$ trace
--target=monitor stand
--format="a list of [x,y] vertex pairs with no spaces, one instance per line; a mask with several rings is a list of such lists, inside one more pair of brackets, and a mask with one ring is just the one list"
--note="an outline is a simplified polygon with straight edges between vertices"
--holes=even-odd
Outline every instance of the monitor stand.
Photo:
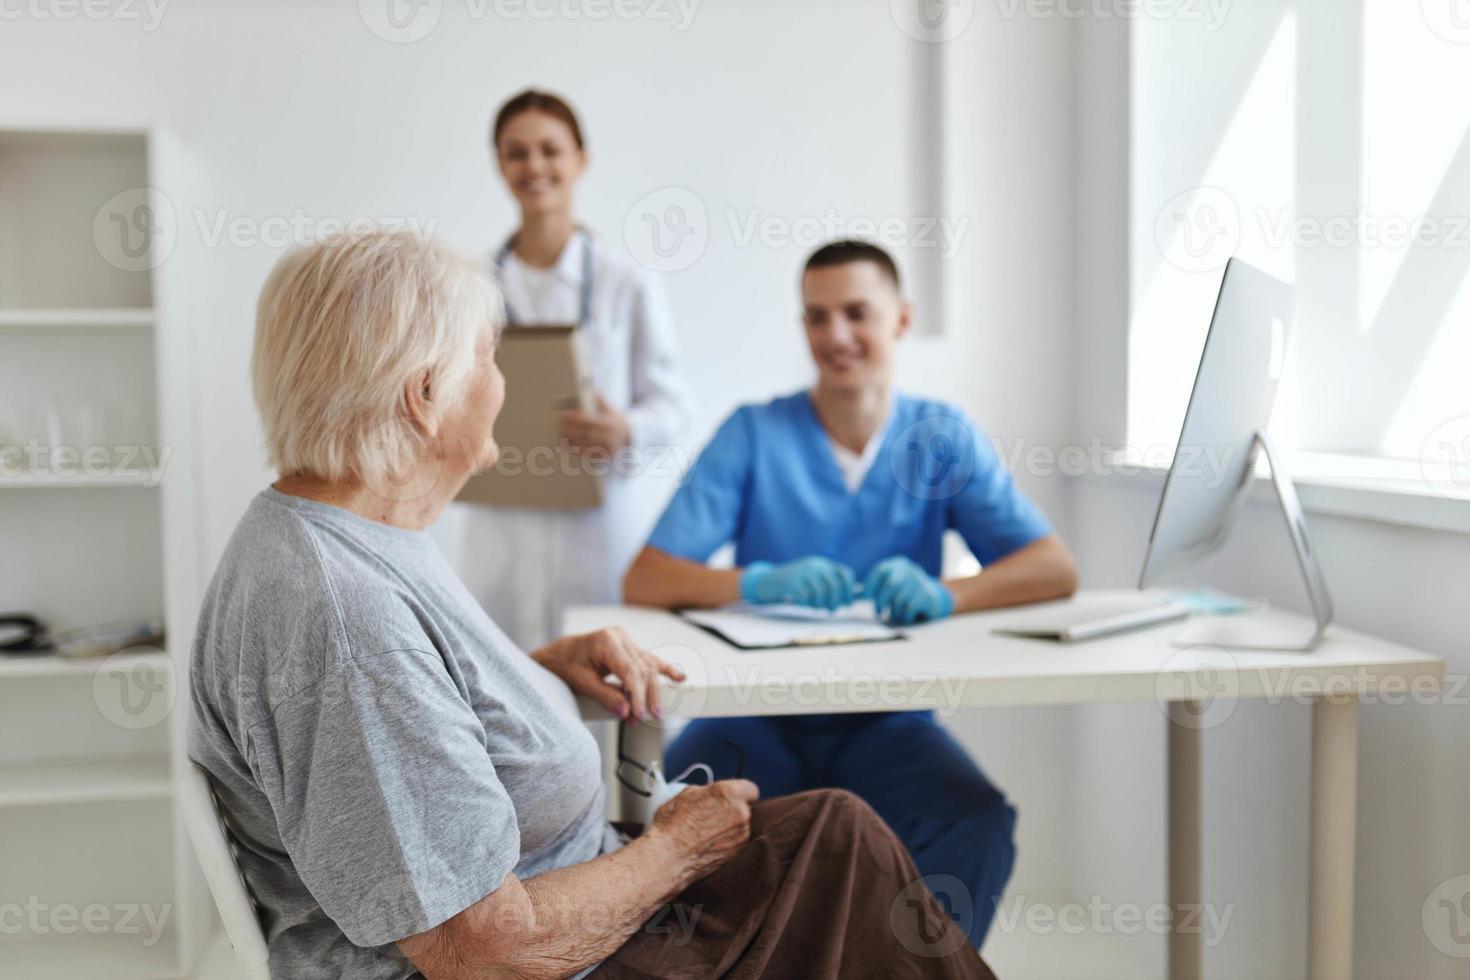
[[1173,641],[1176,646],[1212,645],[1238,649],[1308,651],[1317,647],[1333,617],[1332,601],[1315,554],[1309,543],[1304,514],[1291,479],[1266,433],[1258,430],[1254,435],[1248,467],[1253,468],[1258,452],[1264,454],[1269,465],[1276,496],[1291,539],[1316,623],[1309,635],[1291,636],[1293,619],[1265,614],[1244,613],[1235,615],[1195,617]]

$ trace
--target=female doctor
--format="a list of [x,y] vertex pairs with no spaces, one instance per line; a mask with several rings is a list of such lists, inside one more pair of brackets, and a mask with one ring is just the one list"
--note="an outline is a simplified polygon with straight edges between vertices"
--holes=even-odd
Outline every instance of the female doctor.
[[577,323],[582,352],[595,388],[593,412],[566,411],[559,417],[559,433],[575,450],[610,461],[601,507],[569,511],[479,506],[466,507],[460,573],[472,594],[522,649],[536,649],[561,635],[561,611],[567,604],[617,602],[620,581],[654,515],[640,515],[632,480],[617,463],[633,451],[668,446],[682,431],[689,415],[688,395],[676,372],[674,328],[667,302],[658,282],[574,222],[573,191],[589,163],[582,131],[572,106],[554,94],[528,89],[502,105],[493,123],[492,142],[501,175],[520,208],[520,225],[494,256],[511,325]]

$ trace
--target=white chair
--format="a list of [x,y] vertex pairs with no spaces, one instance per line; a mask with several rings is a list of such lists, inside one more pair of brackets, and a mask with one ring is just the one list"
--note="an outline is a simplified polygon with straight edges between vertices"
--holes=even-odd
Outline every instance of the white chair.
[[204,875],[221,916],[227,937],[248,980],[271,980],[268,968],[268,949],[255,904],[246,887],[224,817],[205,770],[190,762],[180,797],[180,804],[185,824]]

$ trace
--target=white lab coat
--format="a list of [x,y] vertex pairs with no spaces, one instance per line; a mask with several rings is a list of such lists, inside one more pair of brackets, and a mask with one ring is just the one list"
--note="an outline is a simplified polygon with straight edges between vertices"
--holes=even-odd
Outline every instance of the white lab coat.
[[[567,605],[619,601],[621,577],[647,537],[657,514],[646,505],[650,495],[637,493],[639,477],[611,475],[604,478],[604,502],[598,509],[557,511],[455,504],[437,537],[470,591],[502,629],[525,650],[532,650],[561,635],[561,613]],[[522,323],[576,323],[579,313],[584,248],[593,248],[593,284],[590,320],[582,330],[582,354],[598,393],[628,418],[632,444],[646,460],[668,453],[685,431],[692,410],[688,393],[676,370],[674,323],[664,292],[652,275],[616,253],[585,231],[574,234],[554,267],[550,288],[533,290],[527,282],[526,266],[512,253],[499,274],[507,303]]]

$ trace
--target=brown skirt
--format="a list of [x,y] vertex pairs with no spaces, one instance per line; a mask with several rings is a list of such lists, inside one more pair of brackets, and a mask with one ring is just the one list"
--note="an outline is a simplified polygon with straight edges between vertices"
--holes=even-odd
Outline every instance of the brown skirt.
[[643,980],[647,978],[729,978],[733,980],[819,980],[823,978],[971,978],[994,980],[994,976],[923,882],[905,848],[870,807],[853,794],[838,790],[820,790],[756,803],[752,808],[751,840],[731,862],[690,887],[662,909],[592,974],[592,980]]

